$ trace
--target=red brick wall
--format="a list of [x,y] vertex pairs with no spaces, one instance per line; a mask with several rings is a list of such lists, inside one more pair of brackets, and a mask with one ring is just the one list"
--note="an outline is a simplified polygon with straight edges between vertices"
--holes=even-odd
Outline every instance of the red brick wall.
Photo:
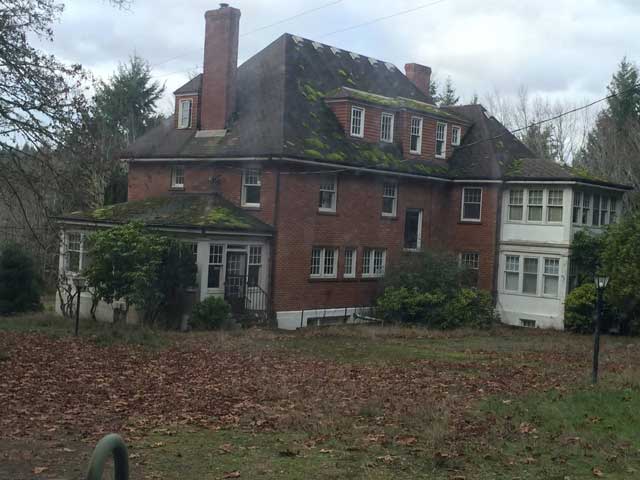
[[[451,144],[453,126],[461,126],[461,139],[467,131],[464,126],[406,111],[394,112],[390,110],[347,100],[342,101],[333,101],[328,104],[339,122],[346,136],[355,141],[364,141],[372,143],[380,143],[381,114],[384,112],[395,113],[394,120],[394,142],[400,144],[405,159],[436,161],[444,162],[451,157],[454,148]],[[422,144],[420,155],[410,153],[410,124],[412,116],[423,117]],[[364,137],[352,137],[350,133],[352,106],[358,106],[365,109]],[[436,159],[435,155],[436,139],[436,126],[438,122],[447,123],[445,159]]]

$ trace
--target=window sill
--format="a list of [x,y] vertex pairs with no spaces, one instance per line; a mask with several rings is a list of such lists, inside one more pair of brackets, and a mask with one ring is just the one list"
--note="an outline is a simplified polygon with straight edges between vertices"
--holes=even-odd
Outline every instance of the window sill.
[[398,219],[397,213],[396,215],[388,214],[381,214],[381,219],[386,220],[395,221],[399,220]]
[[185,187],[171,186],[169,189],[169,191],[185,191]]
[[320,283],[327,282],[336,282],[341,281],[336,277],[309,277],[308,281],[311,283],[316,283],[316,282]]
[[480,220],[464,219],[462,219],[458,221],[458,224],[467,224],[478,225],[482,225],[483,222]]
[[403,252],[412,253],[420,253],[423,251],[422,248],[408,248],[404,247],[403,250]]
[[434,158],[438,160],[446,160],[446,155],[435,155]]
[[502,290],[500,290],[499,293],[508,295],[512,295],[530,298],[534,298],[552,300],[560,300],[559,296],[555,296],[535,294],[531,294],[514,291]]
[[322,210],[320,209],[316,212],[320,215],[337,216],[337,212],[334,210]]
[[245,210],[250,210],[257,211],[261,210],[261,205],[259,204],[244,204],[246,205],[241,205],[241,208]]

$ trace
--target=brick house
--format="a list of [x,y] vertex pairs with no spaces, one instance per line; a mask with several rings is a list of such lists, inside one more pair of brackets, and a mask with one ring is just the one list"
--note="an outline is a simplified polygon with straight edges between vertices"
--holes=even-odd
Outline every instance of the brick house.
[[[401,256],[425,249],[442,248],[458,253],[461,262],[477,271],[478,287],[492,292],[505,323],[562,328],[563,299],[570,285],[569,256],[572,233],[579,228],[598,228],[620,216],[621,196],[627,187],[581,177],[563,166],[537,158],[480,105],[437,108],[429,94],[430,67],[407,63],[404,73],[389,63],[288,34],[283,35],[237,68],[240,11],[222,3],[219,9],[206,12],[204,71],[175,92],[175,115],[137,141],[124,155],[129,167],[128,202],[91,212],[76,212],[64,216],[60,268],[64,272],[80,272],[85,259],[83,240],[88,231],[136,219],[192,243],[198,267],[198,296],[221,295],[242,308],[271,310],[279,327],[288,329],[344,318],[374,303],[385,269]],[[113,306],[100,305],[99,315],[111,319]],[[598,219],[592,208],[598,197]]]

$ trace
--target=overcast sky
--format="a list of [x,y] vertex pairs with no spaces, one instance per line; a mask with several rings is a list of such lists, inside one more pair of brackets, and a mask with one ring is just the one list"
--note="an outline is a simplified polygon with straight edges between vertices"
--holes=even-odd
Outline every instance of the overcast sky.
[[[439,81],[451,76],[464,103],[477,92],[481,97],[495,89],[503,94],[515,93],[523,84],[531,93],[578,102],[604,97],[609,79],[623,55],[636,62],[640,57],[640,0],[392,0],[236,0],[228,3],[242,10],[239,62],[243,62],[285,32],[291,33],[393,63],[402,70],[405,63],[414,62],[430,66]],[[66,9],[55,28],[55,41],[44,48],[68,62],[80,63],[98,77],[106,78],[134,52],[151,62],[159,81],[165,83],[169,94],[189,79],[189,72],[201,71],[205,10],[218,8],[218,2],[208,0],[134,0],[129,10],[120,10],[109,5],[108,0],[66,0]],[[329,33],[421,6],[425,6],[410,13],[339,33]],[[319,6],[318,10],[269,28],[255,30]],[[172,103],[168,94],[160,107],[166,112]]]

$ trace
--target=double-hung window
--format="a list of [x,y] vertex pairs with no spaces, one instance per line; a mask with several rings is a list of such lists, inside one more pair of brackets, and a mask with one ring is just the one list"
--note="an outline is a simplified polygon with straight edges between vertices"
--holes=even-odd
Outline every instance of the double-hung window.
[[310,277],[315,278],[336,278],[337,272],[338,250],[334,248],[314,247],[312,250],[311,260]]
[[379,249],[365,248],[363,254],[363,272],[362,270],[363,277],[380,277],[384,276],[386,259],[386,249]]
[[447,124],[438,122],[436,126],[436,149],[435,154],[436,158],[444,158],[446,155],[446,138]]
[[600,224],[600,196],[598,195],[594,195],[593,198],[593,204],[592,225],[595,226],[599,226]]
[[182,100],[179,102],[178,123],[178,129],[186,129],[191,127],[192,105],[192,100]]
[[351,136],[356,137],[362,138],[364,135],[364,131],[365,111],[363,108],[354,106],[351,110]]
[[184,189],[184,165],[174,165],[171,170],[171,188],[178,189]]
[[509,208],[508,217],[509,221],[522,221],[523,219],[524,190],[520,189],[512,189],[509,193]]
[[538,258],[534,257],[525,257],[524,260],[523,276],[522,293],[528,294],[537,295],[538,289],[537,290],[538,278]]
[[242,186],[242,192],[241,205],[247,207],[260,207],[261,198],[261,175],[259,169],[246,169],[243,171]]
[[247,277],[248,286],[252,287],[260,285],[260,277],[262,262],[262,248],[259,244],[255,246],[249,246],[248,269],[248,279]]
[[459,146],[461,142],[461,127],[457,126],[452,126],[452,130],[451,141],[452,146]]
[[383,183],[383,196],[382,211],[382,215],[385,216],[395,217],[397,209],[397,183],[392,181],[388,181]]
[[528,221],[535,222],[542,222],[543,202],[544,190],[537,190],[529,189],[528,192]]
[[460,262],[461,266],[467,270],[471,275],[470,281],[472,285],[477,285],[478,280],[479,266],[479,253],[473,252],[465,252],[460,255]]
[[600,225],[607,225],[609,222],[609,198],[604,196],[601,197],[600,212]]
[[222,284],[221,276],[223,269],[224,245],[220,244],[210,244],[209,252],[208,271],[208,276],[207,287],[210,289],[214,289],[221,288]]
[[563,190],[557,189],[548,189],[547,216],[547,221],[557,223],[562,222],[563,218]]
[[590,207],[591,195],[587,194],[588,193],[583,193],[582,200],[582,222],[580,222],[584,225],[588,225],[589,224],[590,216]]
[[422,135],[423,119],[420,117],[411,117],[410,140],[410,153],[417,154],[421,154],[422,139]]
[[87,267],[87,255],[85,242],[86,238],[83,233],[75,232],[71,232],[67,234],[66,243],[66,268],[67,273],[72,273],[77,274]]
[[615,198],[611,198],[610,201],[610,206],[609,204],[610,212],[609,221],[611,224],[616,223],[617,219],[617,201]]
[[559,285],[559,268],[560,260],[557,258],[545,258],[544,261],[543,293],[545,295],[557,297]]
[[334,175],[325,175],[320,178],[319,199],[319,211],[326,212],[336,212],[336,191],[337,177]]
[[482,193],[482,188],[474,187],[463,187],[462,204],[462,210],[461,221],[481,221],[481,215]]
[[574,191],[573,195],[573,210],[572,221],[575,225],[581,223],[581,218],[582,196],[582,192]]
[[405,216],[404,248],[411,250],[419,250],[421,247],[422,213],[422,209],[407,209]]
[[393,142],[394,116],[393,114],[387,113],[381,113],[380,137],[380,141],[389,143]]
[[354,278],[356,275],[356,267],[357,249],[352,247],[345,248],[344,261],[344,278]]
[[506,255],[505,272],[505,282],[504,286],[505,290],[512,291],[519,291],[520,261],[520,256]]

